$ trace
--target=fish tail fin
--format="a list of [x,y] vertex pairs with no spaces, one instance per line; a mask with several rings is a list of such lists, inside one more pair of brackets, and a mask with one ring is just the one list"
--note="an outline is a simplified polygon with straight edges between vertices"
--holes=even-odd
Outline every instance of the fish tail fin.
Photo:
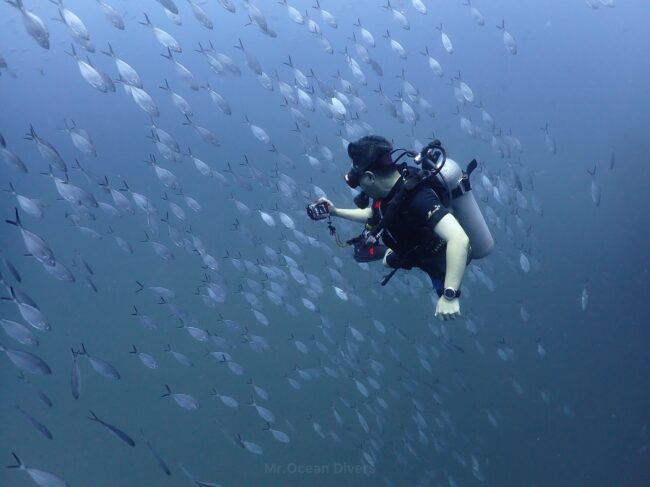
[[75,48],[73,44],[71,44],[71,52],[63,51],[67,54],[76,59],[78,58],[78,56],[76,52]]
[[16,465],[8,465],[4,467],[6,468],[17,468],[21,469],[25,468],[24,464],[23,463],[19,457],[13,452],[12,451],[12,456],[13,456],[16,462]]
[[99,421],[99,419],[95,413],[91,410],[89,410],[91,416],[88,417],[88,419],[95,421]]
[[132,350],[128,353],[134,354],[138,353],[137,348],[132,343]]
[[144,12],[145,22],[139,22],[141,25],[150,26],[152,25],[147,14],[145,13]]
[[165,383],[165,387],[167,392],[164,394],[160,396],[162,397],[166,397],[170,396],[172,392],[171,391],[170,387],[166,384]]
[[108,55],[114,58],[115,56],[115,54],[111,44],[110,45],[110,41],[108,44],[108,48],[109,50],[108,52],[104,52],[104,54]]
[[16,219],[14,220],[5,220],[7,224],[8,223],[18,227],[21,227],[21,224],[17,208],[15,208],[15,215]]
[[65,24],[66,23],[65,18],[61,10],[62,2],[58,1],[52,1],[52,3],[59,5],[59,8],[57,9],[59,14],[59,18],[54,18],[51,20],[58,21]]

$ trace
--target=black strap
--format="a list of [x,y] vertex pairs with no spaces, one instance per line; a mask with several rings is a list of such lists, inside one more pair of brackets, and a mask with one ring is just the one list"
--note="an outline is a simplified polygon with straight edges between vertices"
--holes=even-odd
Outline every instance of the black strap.
[[399,269],[397,268],[395,268],[388,274],[383,277],[380,283],[381,283],[382,286],[385,286]]
[[403,173],[401,185],[397,190],[395,194],[390,200],[387,205],[386,211],[377,225],[375,225],[371,233],[375,237],[397,216],[407,199],[423,182],[427,180],[430,175],[429,171],[423,170],[416,170],[414,171],[407,167]]
[[470,179],[471,173],[477,168],[478,164],[476,159],[472,159],[468,165],[464,173],[462,178],[459,182],[458,186],[451,191],[451,198],[454,199],[463,195],[468,192],[472,190]]

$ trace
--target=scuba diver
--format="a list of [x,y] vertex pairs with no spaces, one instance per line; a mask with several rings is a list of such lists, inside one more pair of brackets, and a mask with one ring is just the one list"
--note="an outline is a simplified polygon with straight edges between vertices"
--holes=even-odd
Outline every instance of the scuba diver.
[[[356,209],[338,208],[327,198],[321,198],[307,207],[307,214],[314,220],[328,219],[329,232],[336,237],[336,230],[330,221],[332,216],[366,224],[361,235],[346,242],[354,247],[354,257],[359,263],[380,260],[392,271],[382,280],[382,285],[386,284],[397,270],[418,268],[427,273],[438,296],[435,315],[444,321],[460,317],[460,288],[465,269],[470,260],[484,257],[490,253],[494,245],[494,241],[471,191],[469,176],[478,164],[472,159],[465,173],[453,160],[446,157],[446,152],[439,141],[435,140],[423,148],[419,154],[403,149],[394,150],[390,142],[382,136],[370,135],[348,144],[348,154],[352,161],[352,167],[345,177],[348,186],[363,190],[355,198]],[[421,168],[398,162],[405,155],[411,157]],[[393,156],[397,151],[402,153],[393,161]]]

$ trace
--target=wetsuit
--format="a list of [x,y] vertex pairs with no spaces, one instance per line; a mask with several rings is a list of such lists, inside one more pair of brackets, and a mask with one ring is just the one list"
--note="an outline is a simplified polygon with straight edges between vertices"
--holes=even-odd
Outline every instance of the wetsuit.
[[[382,242],[396,254],[395,261],[401,261],[399,267],[407,268],[418,267],[429,275],[434,289],[440,292],[443,287],[446,268],[446,242],[440,239],[434,232],[434,228],[443,217],[449,213],[434,190],[429,187],[422,186],[413,190],[399,211],[399,216],[387,223],[382,234]],[[370,223],[378,222],[385,213],[389,202],[402,186],[404,179],[400,178],[385,198],[373,200],[373,216]]]

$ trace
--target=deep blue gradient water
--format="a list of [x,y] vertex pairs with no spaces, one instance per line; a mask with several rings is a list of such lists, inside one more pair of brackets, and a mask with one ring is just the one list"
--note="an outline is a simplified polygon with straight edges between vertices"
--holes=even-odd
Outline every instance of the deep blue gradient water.
[[[69,53],[73,37],[51,2],[28,0],[25,6],[47,24],[51,48],[44,50],[27,33],[19,11],[5,2],[0,7],[0,92],[0,130],[9,150],[25,162],[27,174],[0,164],[0,187],[44,202],[42,220],[18,209],[24,228],[41,236],[76,282],[58,280],[27,252],[20,231],[7,223],[0,233],[0,250],[21,276],[19,283],[4,262],[0,267],[8,298],[12,287],[30,296],[52,325],[51,332],[30,328],[11,299],[0,302],[0,317],[24,324],[40,342],[31,347],[2,335],[0,415],[0,454],[5,465],[13,465],[12,451],[29,467],[50,471],[72,486],[185,485],[184,468],[202,482],[221,485],[644,486],[650,483],[648,318],[645,310],[649,287],[648,189],[650,42],[648,6],[644,0],[619,1],[593,10],[584,0],[558,2],[472,1],[486,21],[481,27],[461,1],[423,0],[428,14],[421,15],[408,0],[389,4],[408,18],[409,30],[402,28],[382,2],[323,0],[320,5],[336,18],[338,27],[329,26],[309,1],[290,2],[317,23],[334,52],[326,53],[317,34],[291,20],[281,2],[256,1],[274,38],[248,19],[251,6],[239,1],[231,14],[217,0],[200,4],[215,25],[210,31],[196,21],[189,2],[176,1],[183,25],[175,25],[157,1],[107,0],[125,20],[124,32],[107,22],[97,2],[65,0],[64,5],[88,27],[94,54],[75,44],[77,53],[115,81],[118,76],[114,61],[100,52],[109,46],[136,70],[160,112],[154,123],[177,140],[182,155],[171,161],[151,142],[150,118],[117,81],[115,92],[102,93],[86,83]],[[400,271],[386,288],[377,284],[386,270],[378,263],[360,267],[328,234],[325,223],[308,220],[303,208],[323,192],[339,207],[353,207],[352,196],[341,177],[351,165],[343,143],[370,133],[383,134],[398,147],[418,149],[435,135],[461,165],[476,157],[481,170],[472,177],[475,193],[497,242],[494,254],[467,267],[459,320],[442,323],[434,317],[436,298],[424,273]],[[35,143],[23,138],[31,127],[66,160],[69,182],[113,206],[111,194],[74,168],[74,160],[118,191],[127,186],[152,202],[143,212],[124,190],[135,212],[116,215],[61,198]],[[328,96],[310,76],[306,96],[330,107],[332,95],[347,104],[344,121],[288,100],[310,123],[298,131],[275,76],[298,92],[288,55],[296,68],[339,91]],[[194,92],[162,55],[168,52],[142,22],[145,14],[183,46],[173,57],[189,69],[202,89]],[[88,354],[114,365],[122,378],[113,381],[97,373],[85,356],[77,357],[83,383],[78,400],[71,393],[72,352],[84,343]],[[218,136],[218,148],[203,141],[159,87],[164,79],[193,106],[192,121]],[[237,63],[242,75],[217,74],[197,50],[210,44]],[[65,118],[91,135],[98,156],[83,155],[63,130]],[[31,352],[46,361],[53,373],[41,377],[15,366],[16,351]],[[362,42],[357,20],[373,34],[377,45],[366,49],[383,70],[381,77],[358,54],[351,36]],[[409,124],[401,114],[402,72],[419,94],[403,99],[419,114],[416,124]],[[238,48],[239,40],[272,79],[273,91],[264,87]],[[0,485],[35,485],[25,471],[1,469]],[[165,394],[165,386],[198,400],[199,410],[187,411]],[[133,448],[88,417],[90,410],[134,439]],[[250,400],[274,413],[271,427],[288,435],[289,443],[277,441]],[[179,183],[167,188],[147,161],[151,154]],[[1,218],[14,220],[15,196],[0,193]],[[220,112],[204,87],[207,83],[228,101],[232,114]],[[267,133],[282,158],[252,133],[244,117]],[[458,73],[475,94],[472,103],[455,95]],[[361,225],[332,220],[344,239],[360,233]],[[157,359],[158,369],[146,368],[131,351],[133,345]],[[188,148],[215,172],[212,178],[199,173],[188,155]],[[144,234],[173,251],[174,260],[161,259]],[[516,56],[504,47],[501,20],[517,42]],[[421,53],[426,47],[445,73],[437,78]],[[402,60],[382,35],[388,31],[408,52]],[[135,281],[175,292],[165,302]],[[186,368],[164,350],[168,344],[195,364]],[[132,308],[155,319],[156,329],[142,327]],[[344,49],[364,71],[365,84],[351,71]],[[132,255],[118,248],[109,227],[133,247]],[[593,166],[602,198],[596,206],[591,193]],[[439,24],[453,42],[453,55],[443,50]],[[228,408],[210,390],[237,399],[239,407]],[[141,432],[170,469],[170,477],[159,466]],[[209,332],[205,342],[189,335],[188,326]],[[163,218],[180,234],[181,247],[175,246]],[[494,128],[484,124],[478,102],[495,120]],[[542,128],[546,125],[558,150],[550,152]],[[52,440],[35,428],[30,416],[50,429]],[[198,213],[186,206],[185,194],[201,203]],[[249,379],[269,393],[267,400],[255,393]],[[206,266],[200,254],[213,256],[218,265]],[[420,97],[432,105],[433,117],[420,106]],[[184,219],[175,215],[169,200],[185,211]],[[354,88],[347,93],[336,72]],[[51,399],[51,408],[39,398],[39,391]],[[474,137],[460,126],[464,116]],[[269,348],[254,348],[262,336]],[[319,143],[332,151],[329,161]],[[589,302],[580,304],[586,286]]]

